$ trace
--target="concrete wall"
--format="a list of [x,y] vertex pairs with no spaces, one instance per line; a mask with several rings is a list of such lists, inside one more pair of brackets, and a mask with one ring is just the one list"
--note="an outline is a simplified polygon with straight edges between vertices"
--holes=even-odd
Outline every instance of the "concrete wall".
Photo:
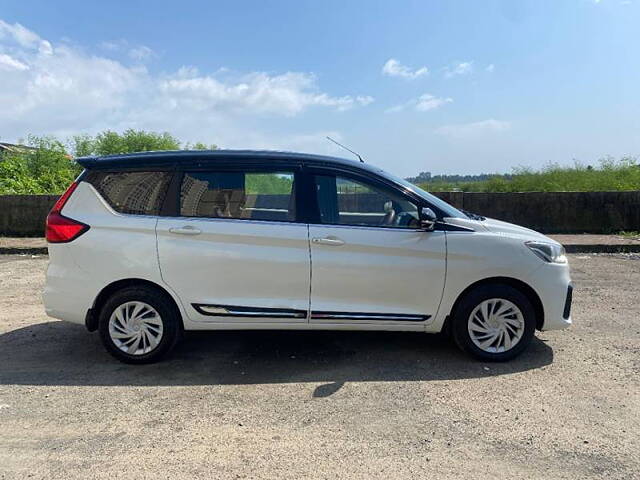
[[462,209],[490,217],[525,226],[544,233],[610,233],[623,230],[632,231],[640,231],[640,191],[629,191],[625,192],[537,192],[515,193],[471,193],[451,192],[435,193],[442,199]]
[[[525,226],[546,233],[609,233],[623,230],[632,231],[640,231],[640,190],[627,192],[568,192],[484,193],[438,192],[434,194],[455,206],[472,212]],[[43,236],[46,215],[56,201],[57,196],[47,195],[0,195],[0,236]]]
[[59,196],[57,195],[0,195],[0,236],[43,236],[46,216]]

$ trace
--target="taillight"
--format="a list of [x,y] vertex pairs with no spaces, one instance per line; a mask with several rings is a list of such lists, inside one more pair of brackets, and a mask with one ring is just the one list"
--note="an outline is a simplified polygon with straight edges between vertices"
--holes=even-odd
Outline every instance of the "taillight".
[[89,225],[77,221],[62,215],[61,211],[74,191],[77,187],[78,183],[74,182],[70,186],[56,202],[52,209],[49,213],[46,220],[46,240],[50,243],[64,243],[69,242],[78,237],[89,229]]

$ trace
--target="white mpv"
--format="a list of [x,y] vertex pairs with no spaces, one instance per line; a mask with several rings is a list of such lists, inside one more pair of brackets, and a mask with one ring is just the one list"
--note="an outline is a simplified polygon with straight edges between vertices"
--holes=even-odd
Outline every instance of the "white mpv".
[[108,353],[127,363],[149,363],[169,353],[185,330],[257,329],[362,330],[449,332],[459,347],[482,360],[499,361],[514,358],[530,344],[535,331],[569,327],[572,290],[568,264],[562,245],[529,229],[463,212],[409,183],[369,165],[336,158],[295,153],[221,150],[209,151],[154,152],[77,159],[85,170],[55,204],[47,219],[46,233],[50,255],[44,298],[46,313],[52,317],[85,325],[89,331],[98,330]]

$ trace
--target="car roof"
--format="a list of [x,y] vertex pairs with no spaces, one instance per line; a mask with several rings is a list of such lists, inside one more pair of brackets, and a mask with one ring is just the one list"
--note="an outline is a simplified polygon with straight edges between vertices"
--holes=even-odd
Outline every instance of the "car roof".
[[295,152],[258,150],[221,150],[187,150],[143,152],[111,155],[78,157],[76,161],[85,168],[90,169],[114,168],[121,169],[135,169],[147,167],[155,167],[183,165],[196,165],[223,163],[232,160],[237,163],[248,164],[269,162],[272,166],[280,162],[285,163],[297,162],[308,165],[325,166],[339,166],[369,170],[378,170],[370,165],[338,157]]

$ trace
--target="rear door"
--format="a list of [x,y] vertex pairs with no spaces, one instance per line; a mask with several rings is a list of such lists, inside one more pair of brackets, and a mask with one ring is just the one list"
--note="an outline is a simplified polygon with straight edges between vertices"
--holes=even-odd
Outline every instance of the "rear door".
[[310,225],[312,268],[311,323],[319,323],[391,325],[424,323],[436,314],[444,286],[446,266],[446,244],[444,231],[424,231],[419,228],[418,212],[421,205],[401,192],[356,174],[336,173],[330,171],[317,171],[313,174],[319,218]]
[[299,174],[299,167],[291,165],[275,169],[266,167],[186,169],[178,175],[179,185],[174,186],[179,200],[176,216],[160,218],[157,227],[158,251],[163,280],[179,295],[191,320],[203,322],[269,323],[274,322],[307,322],[310,282],[310,262],[308,246],[308,225],[297,222],[296,205],[296,179]]

